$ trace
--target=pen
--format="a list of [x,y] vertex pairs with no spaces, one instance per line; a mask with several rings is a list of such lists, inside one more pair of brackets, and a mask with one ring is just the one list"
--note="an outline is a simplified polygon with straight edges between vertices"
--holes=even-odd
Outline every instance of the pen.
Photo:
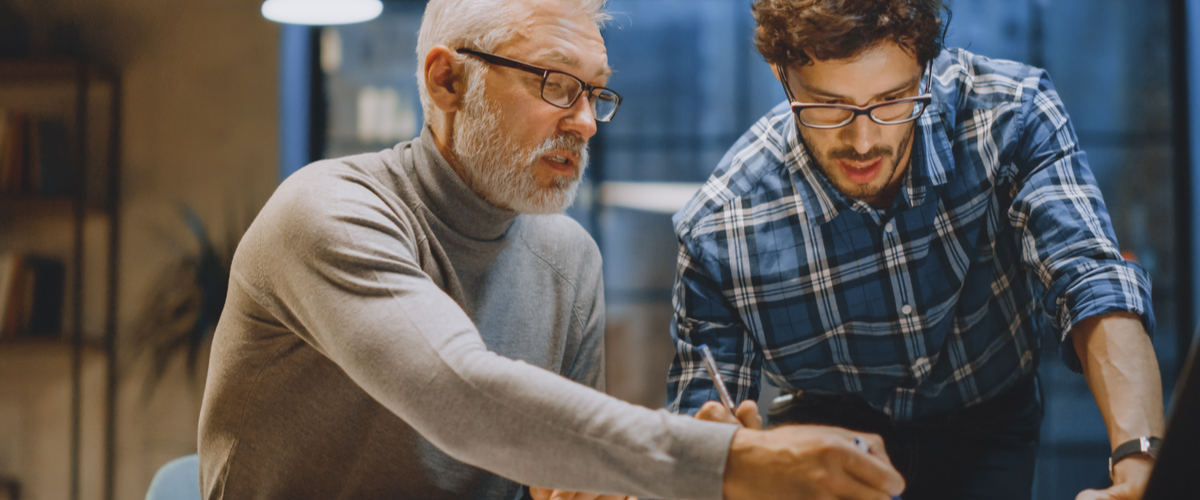
[[713,380],[713,384],[717,391],[722,402],[736,418],[735,406],[716,367],[715,360],[707,345],[701,343],[699,350],[701,354],[706,368]]
[[[852,441],[853,445],[859,450],[865,453],[869,454],[873,454],[873,452],[868,444],[864,440],[859,437],[855,437]],[[891,496],[891,500],[902,500],[900,496],[896,495]]]

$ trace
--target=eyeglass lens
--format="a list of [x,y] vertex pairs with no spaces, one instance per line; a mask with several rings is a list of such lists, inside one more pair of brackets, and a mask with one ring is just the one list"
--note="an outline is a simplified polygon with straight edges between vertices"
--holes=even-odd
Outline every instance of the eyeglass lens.
[[[542,90],[542,98],[552,104],[562,107],[569,107],[581,95],[582,87],[579,81],[565,74],[550,71],[546,76]],[[606,89],[595,89],[587,96],[593,114],[596,120],[601,122],[608,121],[615,113],[620,99],[615,93]]]
[[[924,102],[912,101],[904,101],[893,104],[889,104],[873,108],[870,113],[872,119],[876,122],[886,124],[910,121],[921,115],[925,107]],[[848,109],[815,107],[800,109],[799,116],[802,123],[812,126],[832,126],[839,125],[849,122],[854,115],[853,111]]]

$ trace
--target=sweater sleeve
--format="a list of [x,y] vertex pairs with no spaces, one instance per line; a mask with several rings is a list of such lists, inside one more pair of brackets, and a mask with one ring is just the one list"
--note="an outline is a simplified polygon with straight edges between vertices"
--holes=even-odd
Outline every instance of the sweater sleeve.
[[[239,246],[232,277],[292,331],[339,366],[359,387],[451,457],[527,485],[658,498],[721,499],[721,483],[728,446],[736,427],[703,421],[628,404],[551,372],[489,352],[467,314],[421,270],[418,250],[423,243],[410,212],[372,182],[344,173],[329,179],[288,180],[273,196]],[[603,303],[589,316],[587,338],[596,339],[603,326]]]

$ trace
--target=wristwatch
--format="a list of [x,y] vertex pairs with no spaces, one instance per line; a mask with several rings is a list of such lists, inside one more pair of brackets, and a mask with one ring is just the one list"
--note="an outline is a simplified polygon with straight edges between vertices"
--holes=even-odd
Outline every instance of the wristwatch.
[[1143,436],[1123,443],[1115,449],[1109,459],[1109,468],[1110,478],[1112,477],[1114,465],[1123,459],[1136,454],[1143,454],[1149,456],[1152,460],[1156,459],[1161,442],[1161,439],[1154,437]]

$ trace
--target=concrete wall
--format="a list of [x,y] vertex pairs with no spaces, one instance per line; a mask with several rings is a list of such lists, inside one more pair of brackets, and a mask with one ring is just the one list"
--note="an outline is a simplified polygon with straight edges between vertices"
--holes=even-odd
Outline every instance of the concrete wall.
[[[278,26],[260,17],[260,0],[9,0],[10,4],[29,21],[34,51],[47,49],[54,24],[71,23],[77,25],[87,54],[117,69],[123,79],[121,252],[119,328],[122,348],[129,347],[128,334],[145,305],[158,273],[196,246],[179,216],[179,204],[189,205],[205,220],[213,237],[221,243],[228,229],[240,230],[259,209],[277,183],[277,76]],[[195,452],[196,430],[204,373],[190,379],[178,362],[151,396],[145,394],[146,365],[125,349],[119,394],[116,498],[142,498],[156,469],[171,458]],[[46,361],[41,373],[27,371],[0,391],[0,467],[20,472],[25,499],[65,498],[69,491],[68,470],[66,378],[53,374],[53,361]],[[102,429],[101,397],[85,397],[83,498],[100,498],[103,466],[99,445]],[[88,391],[102,388],[103,368],[90,361],[85,372]],[[15,363],[4,357],[5,368],[14,371]],[[207,367],[206,353],[198,366]]]

